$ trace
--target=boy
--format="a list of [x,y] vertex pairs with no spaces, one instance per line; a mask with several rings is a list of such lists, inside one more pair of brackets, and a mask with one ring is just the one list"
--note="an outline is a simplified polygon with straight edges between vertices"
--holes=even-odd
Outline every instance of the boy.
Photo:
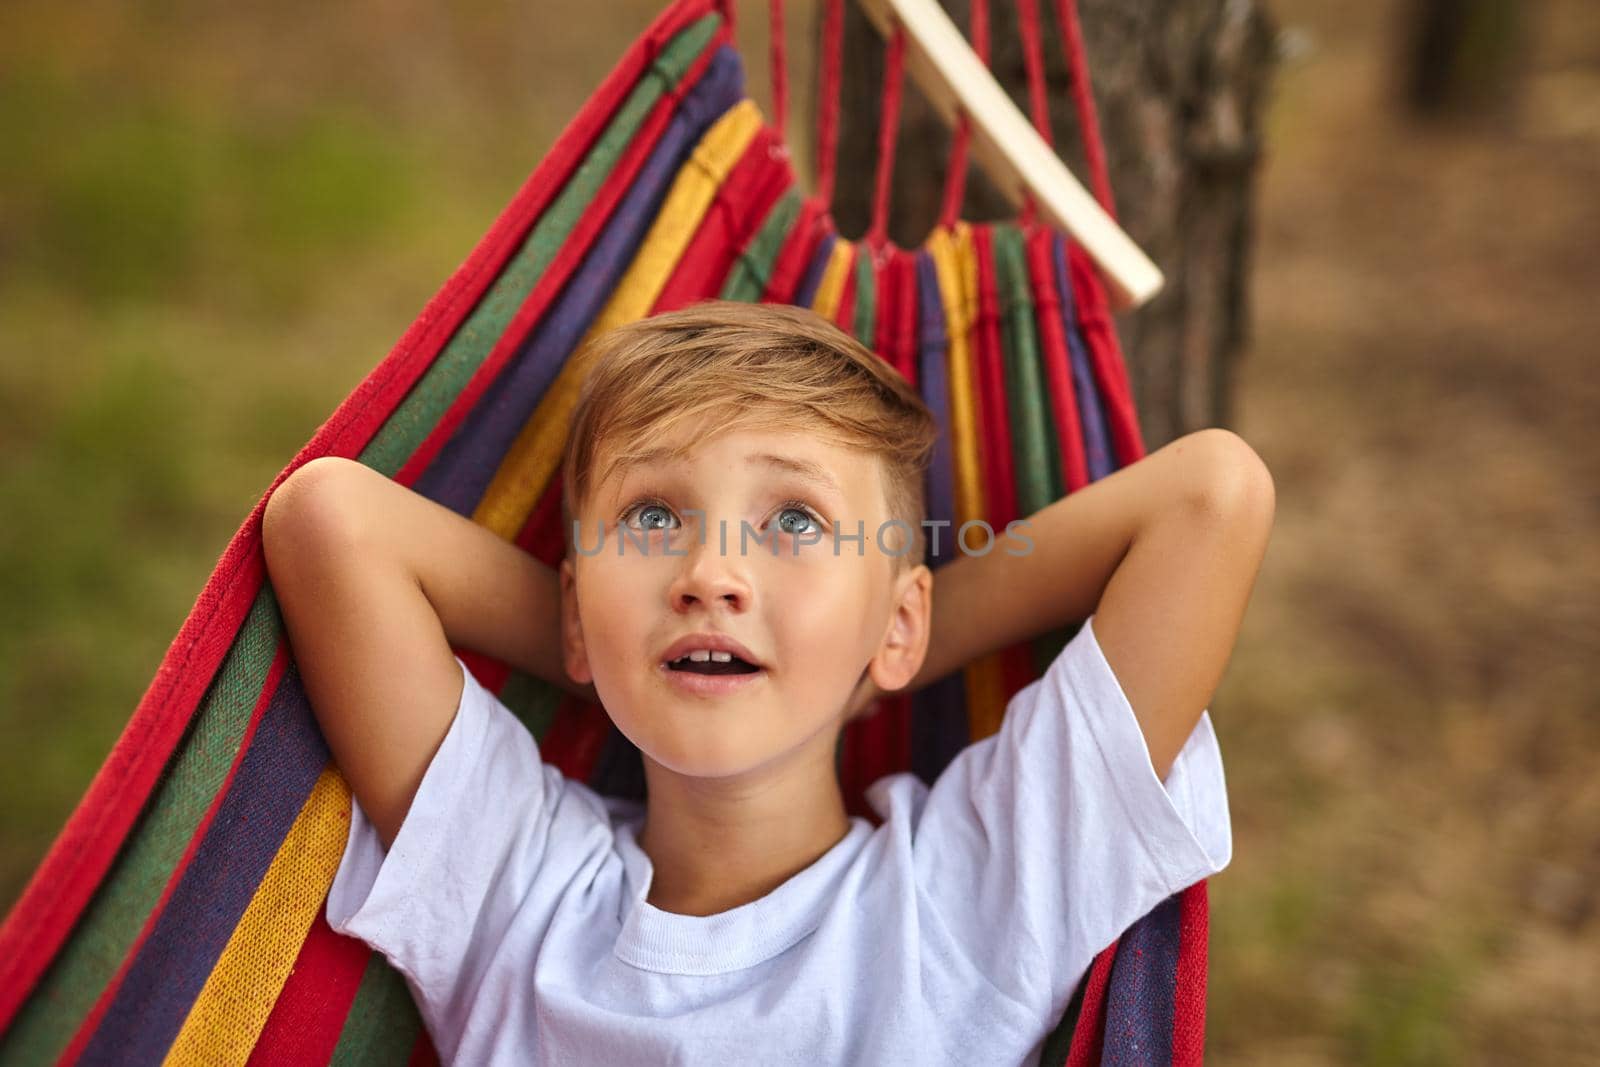
[[[326,905],[330,925],[379,949],[406,978],[442,1058],[461,1063],[1033,1063],[1095,954],[1163,899],[1228,865],[1232,841],[1221,761],[1208,713],[1268,540],[1275,500],[1266,467],[1237,436],[1215,428],[1192,434],[1032,515],[1027,526],[987,547],[975,530],[935,582],[923,560],[922,483],[937,427],[914,391],[877,356],[819,317],[797,308],[712,302],[626,326],[596,340],[563,464],[569,549],[557,573],[478,525],[347,459],[316,459],[284,482],[265,511],[265,551],[300,673],[354,803],[348,841]],[[964,748],[930,789],[910,773],[880,778],[867,795],[882,824],[847,815],[834,767],[839,729],[883,693],[915,690],[990,652],[1082,618],[1086,623],[1041,678],[1014,695],[998,733]],[[597,701],[643,755],[648,803],[603,797],[541,762],[533,737],[451,652],[472,647]]]

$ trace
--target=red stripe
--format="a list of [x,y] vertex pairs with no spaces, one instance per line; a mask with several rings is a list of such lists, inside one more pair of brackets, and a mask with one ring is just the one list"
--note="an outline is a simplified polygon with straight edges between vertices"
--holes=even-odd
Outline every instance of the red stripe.
[[1097,955],[1084,979],[1087,985],[1079,1016],[1075,1023],[1065,1067],[1097,1067],[1102,1061],[1103,1043],[1106,1018],[1106,995],[1120,937]]
[[1201,881],[1183,891],[1180,901],[1180,938],[1175,980],[1172,1052],[1174,1067],[1199,1067],[1203,1063],[1207,972],[1208,910],[1208,890],[1206,881]]
[[920,337],[918,317],[918,274],[915,252],[891,246],[893,260],[898,266],[899,275],[897,283],[901,291],[897,306],[897,335],[893,342],[896,355],[896,365],[907,382],[914,388],[918,386],[918,360]]
[[265,579],[260,547],[260,519],[270,494],[295,468],[320,455],[356,456],[423,373],[493,279],[528,224],[543,210],[622,98],[672,34],[710,10],[708,0],[684,0],[667,9],[631,47],[467,259],[426,306],[384,360],[345,399],[267,489],[229,543],[120,737],[0,928],[0,1032],[4,1031],[70,932],[116,856],[215,675]]
[[508,665],[497,659],[471,649],[451,647],[454,654],[458,656],[467,667],[470,673],[490,692],[499,693],[512,672]]
[[225,780],[212,798],[206,812],[197,826],[182,856],[166,882],[161,895],[115,972],[57,1061],[60,1067],[70,1067],[82,1053],[117,994],[129,969],[157,924],[169,900],[201,845],[249,749],[259,725],[288,666],[289,647],[286,641],[280,641],[245,732]]
[[422,1026],[419,1030],[415,1044],[407,1062],[407,1067],[440,1067],[440,1060],[426,1028]]
[[252,1051],[246,1067],[272,1067],[279,1064],[324,1065],[331,1059],[373,951],[363,941],[334,932],[326,921],[325,909],[319,909],[289,976]]
[[570,694],[564,695],[540,745],[544,761],[557,768],[567,777],[582,782],[588,781],[608,736],[611,722],[601,705],[588,702]]
[[1025,242],[1036,321],[1041,341],[1040,348],[1057,434],[1065,494],[1070,494],[1088,483],[1089,477],[1075,390],[1071,379],[1069,355],[1055,276],[1053,253],[1054,232],[1044,227],[1034,227],[1026,233]]
[[1111,321],[1103,288],[1093,264],[1075,242],[1068,242],[1069,274],[1079,322],[1105,411],[1107,423],[1120,468],[1142,457],[1145,451],[1120,345]]
[[563,287],[628,189],[678,109],[679,102],[696,84],[727,35],[725,27],[714,36],[677,86],[664,93],[562,245],[483,361],[420,446],[396,475],[395,480],[406,486],[413,485],[466,418],[484,392],[491,386],[502,368],[516,355],[544,312]]

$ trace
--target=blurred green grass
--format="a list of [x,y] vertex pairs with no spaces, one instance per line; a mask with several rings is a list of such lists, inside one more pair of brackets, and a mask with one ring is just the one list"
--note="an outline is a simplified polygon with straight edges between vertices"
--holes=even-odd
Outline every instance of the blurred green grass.
[[[87,76],[78,24],[36,7],[34,48],[11,47],[0,63],[0,124],[8,146],[0,161],[0,361],[0,732],[7,755],[0,779],[0,901],[12,903],[119,735],[224,548],[266,488],[349,390],[380,360],[509,199],[554,131],[508,122],[518,135],[482,151],[463,150],[448,111],[398,121],[373,99],[304,92],[269,108],[176,91],[165,77]],[[178,42],[178,62],[202,63],[200,44]]]

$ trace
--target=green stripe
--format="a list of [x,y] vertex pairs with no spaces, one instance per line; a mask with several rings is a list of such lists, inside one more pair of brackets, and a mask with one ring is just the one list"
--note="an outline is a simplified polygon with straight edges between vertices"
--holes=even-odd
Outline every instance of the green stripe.
[[1016,226],[998,225],[993,228],[997,283],[1000,306],[1017,498],[1020,516],[1028,517],[1057,499],[1046,399],[1021,236]]
[[542,741],[565,694],[558,686],[525,672],[513,671],[508,677],[498,697],[530,731],[536,741]]
[[[1015,225],[997,225],[993,228],[997,279],[1005,354],[1015,476],[1020,517],[1028,517],[1064,496],[1058,444],[1037,335],[1023,237]],[[1052,630],[1033,638],[1031,644],[1036,676],[1043,676],[1077,628],[1077,624]]]
[[800,210],[801,202],[798,194],[790,188],[774,205],[754,237],[736,259],[719,295],[723,299],[744,302],[758,302],[766,289],[773,264]]
[[406,1063],[422,1029],[421,1017],[403,977],[375,950],[371,955],[365,972],[329,1063],[329,1067],[384,1067]]
[[63,946],[18,1013],[0,1048],[0,1065],[53,1063],[65,1048],[128,953],[197,830],[200,821],[224,784],[264,685],[283,628],[271,587],[264,585],[169,765],[154,789],[149,803]]
[[857,339],[871,349],[875,343],[876,325],[876,306],[875,275],[870,248],[863,244],[858,253],[856,264],[857,288],[853,327]]
[[422,443],[489,354],[536,283],[541,278],[663,92],[676,85],[722,23],[719,14],[707,15],[677,34],[640,79],[599,140],[462,325],[357,458],[392,478]]

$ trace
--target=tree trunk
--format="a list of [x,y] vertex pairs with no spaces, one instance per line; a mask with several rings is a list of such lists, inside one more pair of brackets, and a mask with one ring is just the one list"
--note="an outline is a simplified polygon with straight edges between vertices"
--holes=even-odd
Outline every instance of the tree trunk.
[[[1230,423],[1233,376],[1246,339],[1248,266],[1262,105],[1272,64],[1275,32],[1260,0],[1079,0],[1086,49],[1120,224],[1163,270],[1167,285],[1151,302],[1117,319],[1147,448],[1152,450],[1191,430]],[[854,4],[847,4],[843,93],[835,217],[844,236],[863,234],[870,215],[876,156],[876,128],[883,64],[883,42]],[[908,77],[898,145],[890,235],[901,246],[917,245],[936,221],[950,136]],[[1054,4],[1044,2],[1046,69],[1055,143],[1070,168],[1088,188]],[[1026,80],[1014,4],[991,3],[992,66],[1001,83],[1027,114]],[[974,167],[962,216],[972,221],[1012,218],[1015,214]],[[967,0],[941,0],[959,27],[968,27]]]
[[1521,0],[1410,0],[1404,9],[1402,70],[1404,100],[1414,115],[1427,119],[1460,117],[1475,113],[1507,113],[1523,69],[1525,17]]

